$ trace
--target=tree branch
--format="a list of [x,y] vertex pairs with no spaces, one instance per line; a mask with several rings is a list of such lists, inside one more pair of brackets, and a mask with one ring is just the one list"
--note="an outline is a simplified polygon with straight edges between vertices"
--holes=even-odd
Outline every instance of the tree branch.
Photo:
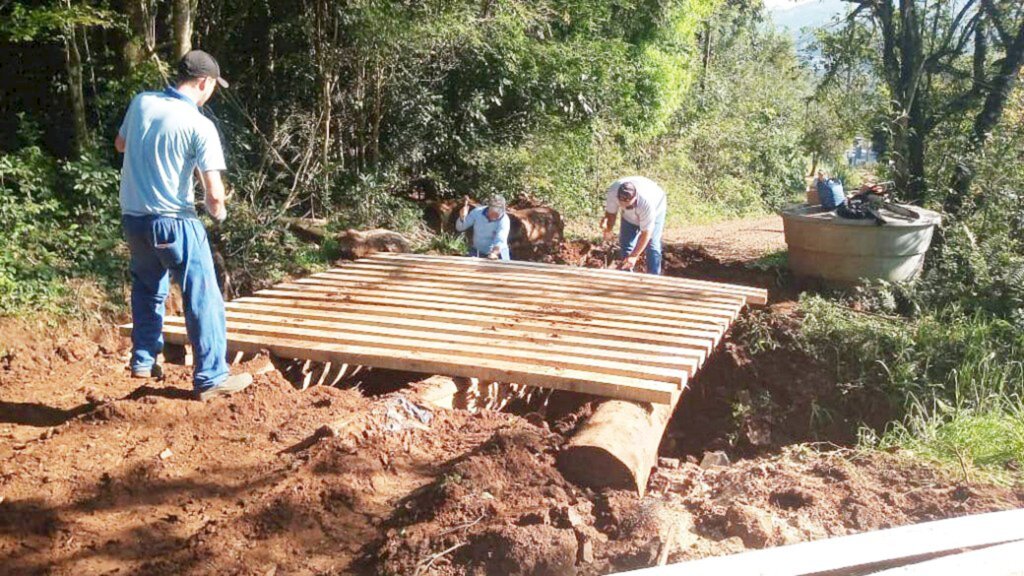
[[988,15],[991,22],[999,37],[1002,44],[1009,46],[1013,40],[1009,32],[1006,28],[1003,21],[1003,15],[997,5],[991,0],[982,0],[982,6],[984,10]]

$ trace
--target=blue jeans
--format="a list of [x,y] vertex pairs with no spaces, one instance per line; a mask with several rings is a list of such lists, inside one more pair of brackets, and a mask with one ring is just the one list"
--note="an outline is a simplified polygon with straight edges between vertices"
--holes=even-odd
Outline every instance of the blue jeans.
[[193,351],[195,364],[193,382],[196,390],[203,391],[221,383],[228,376],[225,308],[216,276],[206,231],[200,220],[155,216],[124,216],[122,222],[131,257],[130,270],[132,280],[131,307],[133,323],[131,369],[142,370],[151,368],[163,347],[163,322],[166,298],[169,291],[169,273],[182,289],[186,329]]
[[[468,254],[469,257],[475,257],[486,258],[490,251],[481,251],[471,248]],[[509,249],[507,245],[502,245],[500,249],[500,260],[510,260],[510,254]]]
[[[655,225],[650,237],[649,242],[645,251],[648,274],[660,275],[662,264],[662,236],[666,214],[663,210],[656,218]],[[639,227],[625,220],[620,218],[620,237],[621,257],[626,258],[632,253],[641,231]]]

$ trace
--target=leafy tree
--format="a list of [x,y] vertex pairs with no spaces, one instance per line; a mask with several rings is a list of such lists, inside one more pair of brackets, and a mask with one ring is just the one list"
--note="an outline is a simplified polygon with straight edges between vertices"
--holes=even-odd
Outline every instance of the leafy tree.
[[[886,121],[890,142],[887,153],[894,163],[894,176],[899,187],[910,200],[921,202],[927,199],[934,184],[929,182],[926,155],[930,140],[936,133],[958,123],[964,115],[973,116],[971,144],[959,162],[950,186],[940,188],[939,197],[949,211],[956,212],[969,192],[974,155],[984,146],[987,136],[998,123],[1024,61],[1024,5],[1012,0],[962,0],[955,2],[929,2],[922,0],[845,0],[852,5],[844,29],[831,41],[823,44],[830,67],[828,78],[834,78],[846,67],[870,64],[885,84],[890,100]],[[866,42],[874,49],[867,51],[861,49]]]

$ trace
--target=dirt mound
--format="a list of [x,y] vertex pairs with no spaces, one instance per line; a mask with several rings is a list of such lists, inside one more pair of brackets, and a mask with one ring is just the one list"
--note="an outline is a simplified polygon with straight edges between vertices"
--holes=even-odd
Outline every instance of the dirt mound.
[[[191,400],[191,369],[168,364],[164,381],[131,380],[126,370],[127,344],[108,329],[15,323],[0,326],[0,546],[4,573],[261,574],[600,574],[652,565],[663,552],[673,561],[926,520],[1024,505],[1024,491],[959,482],[891,456],[843,451],[819,453],[801,445],[778,452],[780,445],[802,433],[795,424],[830,382],[794,381],[793,369],[815,375],[786,357],[753,363],[741,346],[713,356],[706,387],[694,388],[681,413],[695,424],[676,423],[661,455],[682,457],[657,470],[643,500],[631,492],[582,490],[566,482],[555,467],[555,454],[592,407],[580,396],[529,406],[521,414],[426,409],[385,374],[359,380],[360,390],[315,386],[301,393],[275,369],[258,375],[253,386],[238,395],[202,403]],[[733,378],[742,378],[752,407],[767,389],[774,401],[731,427],[724,424],[741,389],[725,385]],[[723,468],[703,469],[684,460],[716,445],[742,461]],[[237,368],[260,372],[267,360],[259,357]],[[713,416],[701,422],[701,408]],[[731,442],[733,432],[747,440]]]
[[696,537],[689,549],[678,551],[684,557],[703,557],[720,549],[715,543],[734,549],[774,546],[968,514],[1000,510],[1024,506],[1024,490],[1015,491],[991,486],[965,486],[935,471],[893,456],[876,453],[865,455],[844,451],[818,453],[804,446],[793,446],[777,456],[743,461],[726,468],[703,469],[693,464],[683,464],[680,468],[659,470],[651,484],[664,494],[676,493],[694,516]]

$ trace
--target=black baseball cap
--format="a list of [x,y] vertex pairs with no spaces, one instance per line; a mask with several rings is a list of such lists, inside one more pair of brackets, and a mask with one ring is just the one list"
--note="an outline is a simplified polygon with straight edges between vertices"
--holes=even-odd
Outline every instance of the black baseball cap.
[[225,89],[230,85],[225,79],[221,77],[219,64],[211,55],[204,51],[200,50],[192,50],[184,55],[179,63],[178,70],[180,78],[198,78],[211,77],[215,78],[219,86]]
[[624,182],[618,187],[617,194],[618,199],[623,202],[631,202],[637,194],[637,190],[635,186],[632,182]]

